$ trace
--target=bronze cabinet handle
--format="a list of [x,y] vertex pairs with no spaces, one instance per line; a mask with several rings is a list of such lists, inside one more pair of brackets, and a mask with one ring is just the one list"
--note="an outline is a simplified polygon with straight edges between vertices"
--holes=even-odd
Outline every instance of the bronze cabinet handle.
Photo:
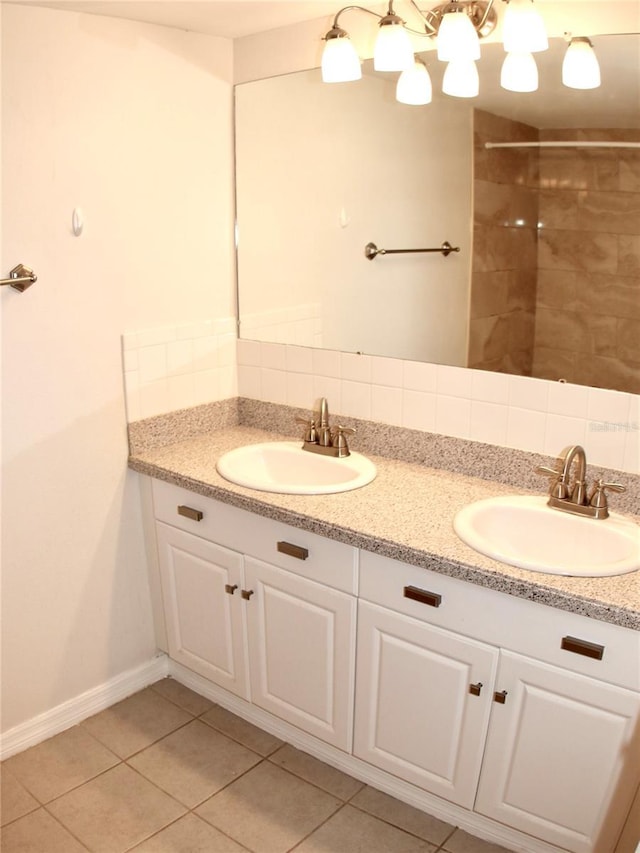
[[479,682],[475,684],[470,684],[468,692],[472,695],[476,696],[480,696],[483,685],[482,682]]
[[597,660],[602,660],[604,653],[605,647],[601,645],[577,638],[569,636],[564,636],[561,642],[561,649]]
[[307,548],[289,543],[285,541],[279,541],[277,544],[277,551],[301,560],[305,560],[309,557],[309,552]]
[[249,600],[254,593],[254,590],[247,590],[243,589],[242,591],[241,589],[241,595],[243,599],[248,600]]
[[494,691],[493,701],[500,704],[505,704],[506,701],[507,691]]
[[194,521],[198,522],[203,519],[203,512],[201,511],[185,505],[178,505],[177,510],[178,514],[187,518]]
[[403,596],[405,597],[436,608],[440,606],[443,597],[440,594],[425,590],[412,586],[404,586]]
[[225,584],[225,592],[231,595],[233,595],[238,587],[238,585],[236,584]]

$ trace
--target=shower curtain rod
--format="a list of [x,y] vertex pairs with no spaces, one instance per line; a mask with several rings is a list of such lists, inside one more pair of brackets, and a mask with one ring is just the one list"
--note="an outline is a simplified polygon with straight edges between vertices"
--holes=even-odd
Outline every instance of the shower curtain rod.
[[488,149],[497,148],[511,148],[534,147],[543,148],[566,147],[598,147],[621,148],[640,148],[640,142],[588,141],[541,141],[537,142],[486,142],[484,147]]

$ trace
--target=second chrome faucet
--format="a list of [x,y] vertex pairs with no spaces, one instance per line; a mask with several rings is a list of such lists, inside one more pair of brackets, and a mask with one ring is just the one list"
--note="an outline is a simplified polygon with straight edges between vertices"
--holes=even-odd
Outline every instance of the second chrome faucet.
[[320,400],[318,416],[310,419],[296,418],[297,422],[304,424],[306,428],[304,438],[303,449],[309,451],[339,458],[348,457],[350,453],[346,436],[355,434],[355,429],[341,426],[331,427],[329,422],[328,401],[323,396]]
[[[591,494],[587,495],[586,474],[586,453],[581,445],[572,445],[564,449],[559,456],[560,470],[539,466],[536,471],[551,478],[548,505],[560,510],[597,519],[605,519],[609,515],[606,491],[623,492],[626,487],[615,483],[607,483],[597,479]],[[573,484],[570,484],[570,475],[575,462],[576,469]]]

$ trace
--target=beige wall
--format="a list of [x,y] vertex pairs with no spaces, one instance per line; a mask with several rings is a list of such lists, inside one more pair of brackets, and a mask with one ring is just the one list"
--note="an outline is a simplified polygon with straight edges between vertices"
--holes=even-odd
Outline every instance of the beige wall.
[[[472,109],[463,99],[437,99],[426,109],[399,104],[395,99],[395,80],[367,73],[357,85],[327,86],[316,71],[238,86],[236,95],[240,308],[243,337],[389,355],[418,360],[463,365],[466,361],[470,250]],[[318,303],[320,340],[266,336],[263,330],[246,324],[247,317],[314,304]],[[446,239],[462,250],[448,258],[413,254],[370,262],[364,255],[364,246],[371,241],[386,249],[438,246]]]
[[[3,215],[3,273],[20,261],[33,267],[40,280],[23,294],[2,288],[3,376],[2,726],[4,731],[152,658],[155,650],[143,547],[136,476],[128,472],[120,338],[122,332],[233,315],[231,42],[165,28],[68,12],[2,4]],[[78,204],[87,219],[82,237],[71,235],[71,213]]]

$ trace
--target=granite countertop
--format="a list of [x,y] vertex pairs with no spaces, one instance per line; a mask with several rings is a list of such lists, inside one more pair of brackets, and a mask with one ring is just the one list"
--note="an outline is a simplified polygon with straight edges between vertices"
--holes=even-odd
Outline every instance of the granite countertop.
[[247,426],[231,426],[162,446],[134,449],[128,463],[133,470],[244,509],[360,548],[506,593],[640,631],[640,571],[607,578],[578,578],[542,574],[512,567],[485,557],[464,544],[455,534],[451,523],[456,512],[468,503],[492,496],[532,492],[509,485],[367,453],[379,469],[376,479],[365,488],[338,494],[306,496],[266,493],[238,486],[223,479],[215,470],[218,456],[238,446],[266,441],[291,440],[289,436]]

